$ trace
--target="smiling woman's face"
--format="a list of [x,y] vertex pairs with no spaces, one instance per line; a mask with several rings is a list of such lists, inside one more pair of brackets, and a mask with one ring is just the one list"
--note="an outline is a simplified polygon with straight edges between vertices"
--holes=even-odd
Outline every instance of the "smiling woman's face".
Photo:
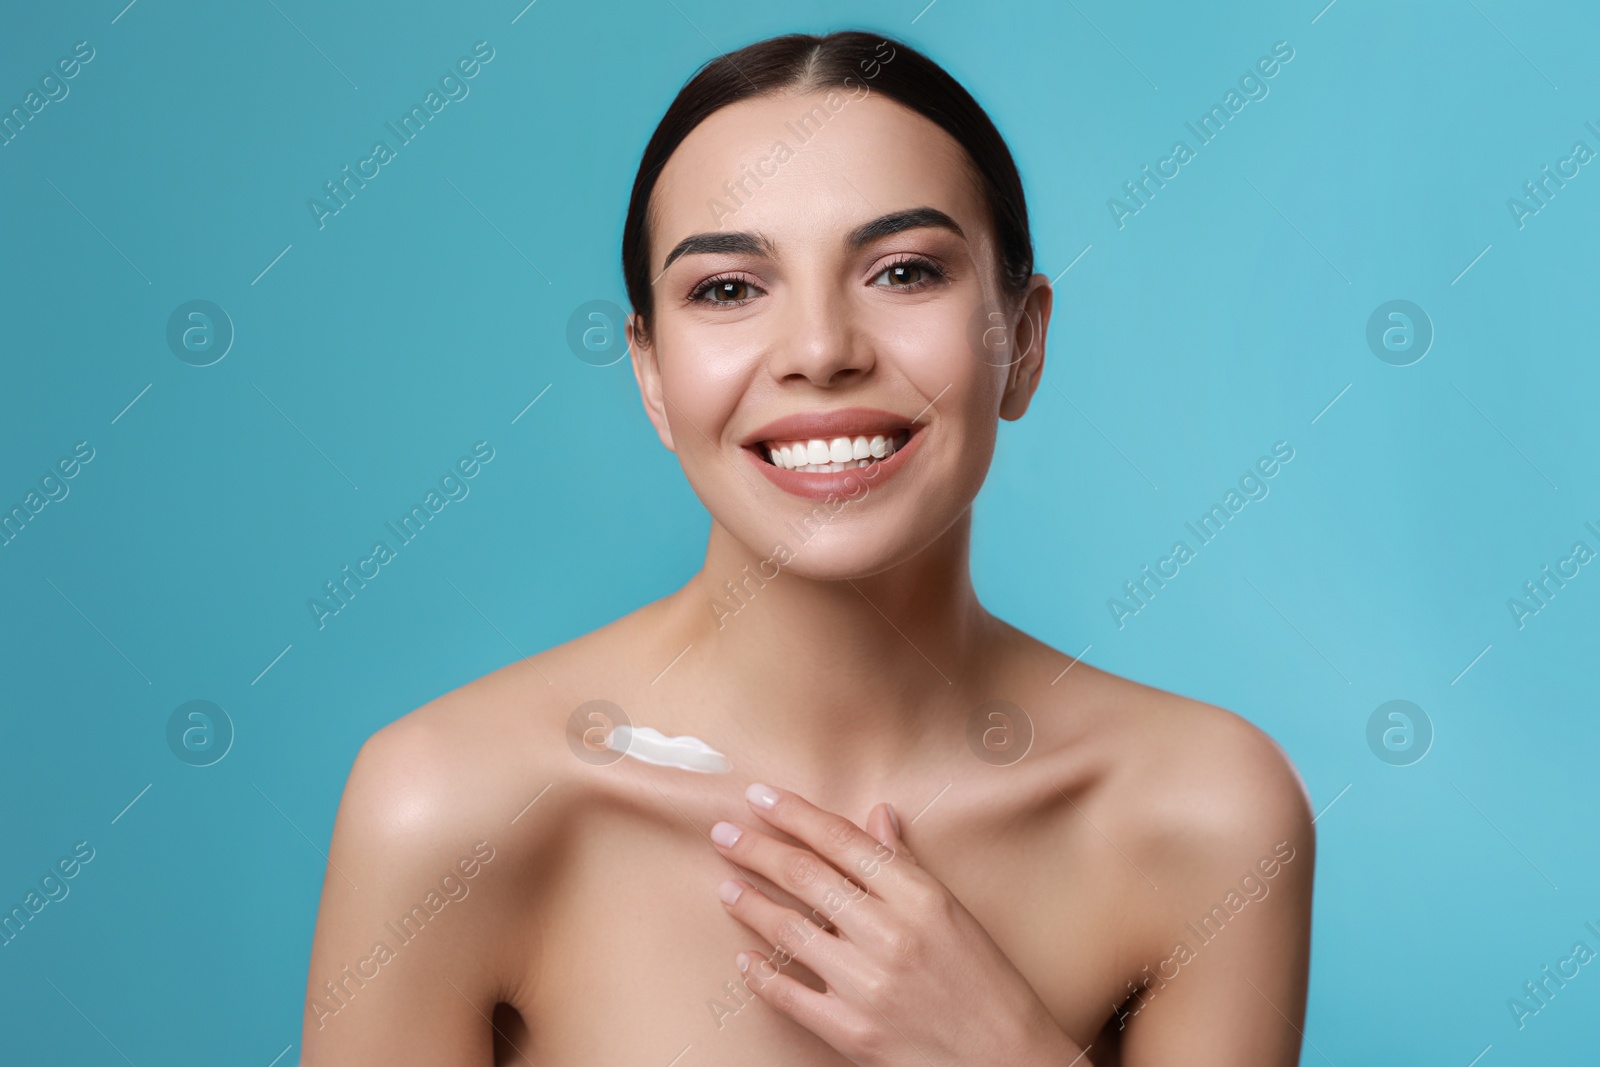
[[1022,343],[1000,354],[993,347],[998,329],[979,342],[988,309],[1001,307],[995,237],[986,205],[959,144],[935,124],[883,95],[862,89],[751,98],[720,109],[696,127],[670,157],[653,192],[649,244],[654,306],[648,339],[628,329],[635,371],[650,417],[713,518],[761,559],[782,542],[794,556],[785,568],[816,579],[869,575],[908,559],[950,528],[975,498],[992,460],[998,418],[1020,418],[1039,380],[1051,294],[1043,275],[1034,275],[1025,302],[1012,308]]

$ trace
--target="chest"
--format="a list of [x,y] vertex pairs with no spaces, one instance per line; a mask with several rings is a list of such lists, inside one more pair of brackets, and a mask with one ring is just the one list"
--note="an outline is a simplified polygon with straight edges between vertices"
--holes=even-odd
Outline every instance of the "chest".
[[[847,1062],[826,1043],[758,998],[734,963],[737,952],[768,949],[761,937],[731,916],[718,901],[715,888],[727,877],[744,877],[687,824],[666,828],[592,836],[572,846],[559,864],[559,877],[529,898],[538,959],[529,959],[520,1011],[529,1029],[518,1047],[536,1062],[553,1066],[602,1062],[674,1063],[710,1067],[726,1064],[839,1064]],[[1111,878],[1089,850],[1041,850],[1002,835],[913,833],[920,863],[943,881],[992,936],[1068,1032],[1083,1039],[1095,1034],[1120,998],[1127,939]],[[816,978],[794,961],[784,971],[820,988]],[[775,899],[794,906],[792,898],[772,892]]]

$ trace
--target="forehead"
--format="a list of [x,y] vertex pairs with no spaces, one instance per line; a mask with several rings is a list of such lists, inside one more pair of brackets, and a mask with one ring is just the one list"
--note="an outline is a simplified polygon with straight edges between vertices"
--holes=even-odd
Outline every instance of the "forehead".
[[909,207],[930,205],[952,216],[974,238],[985,232],[986,214],[978,185],[963,147],[935,123],[885,96],[860,86],[797,95],[789,92],[747,99],[713,112],[685,138],[665,165],[652,197],[652,270],[659,270],[666,252],[686,235],[719,230],[756,230],[771,236],[779,248],[836,241],[860,221]]

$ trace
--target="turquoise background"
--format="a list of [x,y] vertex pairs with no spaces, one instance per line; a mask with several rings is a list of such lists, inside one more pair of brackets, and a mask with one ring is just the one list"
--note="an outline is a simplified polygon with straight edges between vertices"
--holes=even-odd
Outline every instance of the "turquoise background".
[[[1519,229],[1506,202],[1600,125],[1599,15],[1579,2],[1108,3],[715,4],[693,1],[422,4],[98,2],[8,7],[0,48],[0,109],[10,110],[82,39],[95,55],[1,152],[0,509],[10,510],[81,440],[95,455],[0,553],[4,747],[0,905],[9,910],[79,840],[96,855],[0,954],[0,1058],[13,1063],[292,1064],[297,1060],[309,948],[328,840],[344,777],[361,742],[380,725],[504,663],[591,630],[683,584],[700,562],[709,520],[643,416],[627,361],[595,367],[567,347],[568,317],[588,300],[625,301],[617,254],[627,196],[642,145],[675,91],[704,59],[778,32],[865,27],[921,47],[970,87],[1010,141],[1029,194],[1039,268],[1058,282],[1047,374],[1028,417],[1009,424],[976,511],[975,580],[991,611],[1102,668],[1240,711],[1277,738],[1298,764],[1321,815],[1307,1064],[1548,1064],[1594,1057],[1600,966],[1586,967],[1519,1031],[1506,1002],[1600,923],[1594,782],[1600,566],[1588,565],[1520,629],[1506,602],[1600,523],[1593,420],[1600,163],[1590,163]],[[320,230],[306,205],[479,40],[496,51],[457,99]],[[322,630],[306,605],[480,440],[495,459]],[[1280,440],[1295,457],[1145,608],[1119,628],[1106,604]],[[1120,230],[1107,204],[1280,40],[1295,53],[1253,101]],[[168,348],[168,317],[191,299],[219,304],[237,335],[224,359],[196,368]],[[223,760],[194,768],[167,746],[173,709],[198,698],[223,707],[236,733]],[[1369,315],[1394,298],[1420,305],[1435,335],[1420,363],[1390,366],[1365,341]],[[1368,717],[1393,698],[1418,704],[1435,734],[1422,760],[1395,767],[1367,745]]]

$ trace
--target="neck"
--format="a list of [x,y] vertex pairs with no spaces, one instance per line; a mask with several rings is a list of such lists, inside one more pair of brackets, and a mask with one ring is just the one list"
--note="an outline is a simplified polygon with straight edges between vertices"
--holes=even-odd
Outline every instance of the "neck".
[[[933,543],[909,560],[866,578],[813,580],[784,569],[789,555],[757,556],[714,521],[704,568],[673,597],[674,645],[694,649],[659,679],[703,739],[731,756],[737,769],[755,777],[765,768],[782,766],[780,786],[839,798],[890,780],[900,768],[943,761],[962,749],[967,713],[994,693],[985,666],[994,666],[998,626],[977,600],[969,572],[970,510]],[[692,709],[682,695],[691,693],[704,704]],[[804,560],[803,545],[791,549],[795,560]]]

